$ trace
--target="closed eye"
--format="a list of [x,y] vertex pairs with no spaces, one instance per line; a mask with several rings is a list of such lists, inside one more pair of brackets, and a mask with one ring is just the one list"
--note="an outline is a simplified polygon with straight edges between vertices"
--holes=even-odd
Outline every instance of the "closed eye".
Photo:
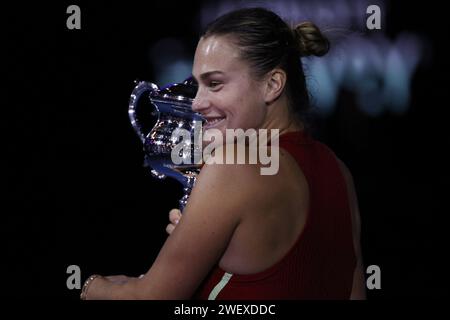
[[209,88],[217,90],[222,83],[218,81],[210,81],[208,84]]

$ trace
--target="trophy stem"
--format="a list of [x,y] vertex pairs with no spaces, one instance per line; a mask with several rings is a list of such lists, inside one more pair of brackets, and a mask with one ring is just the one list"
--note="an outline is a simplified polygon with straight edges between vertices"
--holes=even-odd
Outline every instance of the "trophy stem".
[[179,208],[182,213],[188,201],[190,194],[195,183],[196,179],[198,173],[193,172],[189,172],[191,173],[187,176],[186,177],[186,183],[184,188],[183,189],[184,193],[183,197],[179,200]]

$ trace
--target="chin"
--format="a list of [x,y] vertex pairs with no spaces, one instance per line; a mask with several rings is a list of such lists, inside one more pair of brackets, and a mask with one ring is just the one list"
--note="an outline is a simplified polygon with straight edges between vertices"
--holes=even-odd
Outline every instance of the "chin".
[[[202,145],[203,149],[207,146],[213,143],[213,144],[217,144],[215,147],[222,145],[226,143],[226,126],[221,126],[219,127],[213,127],[205,129],[203,129],[203,134]],[[204,136],[206,131],[208,131],[209,135],[208,137]]]

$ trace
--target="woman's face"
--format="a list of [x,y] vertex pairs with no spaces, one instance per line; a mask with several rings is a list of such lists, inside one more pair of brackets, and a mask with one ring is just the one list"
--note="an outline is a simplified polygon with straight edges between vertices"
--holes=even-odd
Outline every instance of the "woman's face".
[[194,58],[193,75],[198,82],[198,91],[193,104],[193,110],[202,114],[206,121],[203,127],[204,130],[214,128],[218,129],[224,134],[226,129],[241,129],[245,130],[251,128],[258,129],[264,123],[267,111],[264,99],[263,82],[254,80],[251,76],[248,64],[239,57],[239,49],[225,36],[210,36],[199,41]]

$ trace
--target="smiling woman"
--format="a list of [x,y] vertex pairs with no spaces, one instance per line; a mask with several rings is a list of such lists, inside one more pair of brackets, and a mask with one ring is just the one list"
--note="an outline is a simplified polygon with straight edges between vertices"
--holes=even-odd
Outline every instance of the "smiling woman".
[[328,52],[328,42],[314,24],[305,22],[292,29],[273,12],[258,8],[233,11],[219,18],[210,25],[199,41],[194,59],[193,74],[198,83],[198,91],[192,107],[207,120],[206,129],[217,129],[224,134],[226,129],[279,129],[279,169],[276,175],[260,175],[261,163],[238,165],[205,164],[202,168],[182,216],[175,210],[170,213],[171,225],[167,229],[170,235],[147,273],[139,278],[123,277],[94,277],[85,288],[84,297],[90,299],[344,299],[365,297],[361,253],[359,242],[359,216],[356,196],[349,171],[328,147],[315,140],[308,134],[304,116],[310,105],[300,58],[311,54],[320,56]]

